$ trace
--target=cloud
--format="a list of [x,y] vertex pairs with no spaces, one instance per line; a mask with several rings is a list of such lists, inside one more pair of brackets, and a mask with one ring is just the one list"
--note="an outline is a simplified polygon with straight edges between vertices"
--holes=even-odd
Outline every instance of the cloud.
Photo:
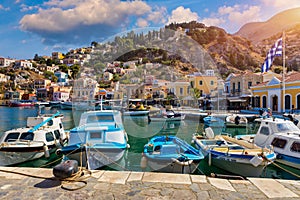
[[225,22],[225,20],[221,18],[205,18],[201,20],[201,23],[205,24],[207,26],[219,26]]
[[160,22],[164,13],[164,9],[152,9],[146,2],[142,1],[100,0],[51,0],[46,2],[33,14],[25,15],[19,22],[21,30],[37,34],[42,37],[44,42],[51,45],[62,42],[69,44],[81,44],[88,43],[96,38],[101,38],[112,35],[117,33],[125,28],[136,25],[140,26],[144,26],[148,24]]
[[286,9],[291,8],[300,7],[300,1],[298,0],[261,0],[261,1],[265,6],[278,8],[282,9]]
[[145,27],[149,26],[148,21],[146,19],[140,18],[136,21],[138,22],[136,23],[138,27]]
[[176,23],[180,23],[194,21],[198,21],[199,19],[199,17],[197,13],[190,10],[190,8],[186,8],[186,10],[183,6],[179,6],[179,7],[172,11],[171,15],[168,20],[168,24],[176,22]]
[[9,11],[11,9],[8,7],[4,7],[4,6],[0,4],[0,10]]
[[237,31],[240,27],[246,23],[260,20],[260,14],[261,8],[258,6],[253,6],[243,5],[235,4],[237,5],[229,6],[223,6],[218,8],[218,12],[216,13],[212,13],[210,17],[199,20],[206,25],[211,26],[217,26],[221,27],[225,29],[229,32],[233,32]]

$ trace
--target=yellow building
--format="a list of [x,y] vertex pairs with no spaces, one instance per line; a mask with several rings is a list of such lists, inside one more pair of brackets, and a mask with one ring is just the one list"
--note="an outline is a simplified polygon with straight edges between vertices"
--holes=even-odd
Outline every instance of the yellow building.
[[274,111],[283,112],[288,112],[292,109],[300,109],[300,72],[290,72],[285,77],[284,83],[281,78],[274,77],[269,81],[261,83],[252,87],[251,88],[254,98],[254,107],[270,108]]
[[191,87],[199,89],[201,96],[205,96],[210,95],[215,89],[216,91],[217,85],[217,76],[199,75],[195,75],[197,76],[194,76],[190,79]]

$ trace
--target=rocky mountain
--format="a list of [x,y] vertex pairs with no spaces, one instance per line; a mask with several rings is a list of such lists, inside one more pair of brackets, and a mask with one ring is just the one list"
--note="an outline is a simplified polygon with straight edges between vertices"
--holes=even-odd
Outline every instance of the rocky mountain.
[[[265,22],[255,23],[249,23],[245,25],[235,34],[230,34],[218,27],[213,26],[209,27],[201,23],[194,21],[187,23],[181,23],[179,24],[173,23],[158,31],[148,32],[148,34],[139,34],[132,32],[124,36],[116,38],[110,45],[111,50],[110,53],[104,45],[105,53],[98,56],[104,57],[114,57],[123,61],[141,58],[146,62],[162,63],[166,66],[172,66],[178,74],[185,74],[197,71],[199,67],[206,68],[212,65],[216,66],[223,78],[232,72],[241,72],[246,70],[255,71],[260,71],[260,68],[264,61],[269,50],[276,40],[282,37],[282,30],[285,30],[285,52],[287,57],[286,64],[289,70],[300,70],[300,55],[299,51],[300,41],[300,8],[295,8],[280,13],[274,16]],[[278,73],[282,72],[282,57],[276,57],[273,63],[272,70]],[[199,50],[202,48],[206,52],[204,57]],[[111,56],[114,51],[117,56]],[[196,57],[195,62],[190,61]],[[193,40],[186,40],[187,37]],[[173,55],[170,50],[174,50]]]
[[236,33],[234,34],[236,35],[247,38],[255,44],[257,44],[264,40],[269,38],[272,36],[285,30],[288,30],[292,28],[298,24],[300,24],[300,8],[293,8],[295,9],[290,9],[277,14],[268,20],[264,22],[258,22],[248,23],[241,27],[241,29]]

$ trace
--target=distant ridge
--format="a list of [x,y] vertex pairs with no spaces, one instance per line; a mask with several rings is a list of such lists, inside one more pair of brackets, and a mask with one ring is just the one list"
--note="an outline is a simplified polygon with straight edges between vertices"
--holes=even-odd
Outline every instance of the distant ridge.
[[275,15],[271,18],[268,20],[264,22],[256,22],[248,23],[241,27],[240,29],[235,35],[241,36],[246,38],[253,42],[255,44],[259,44],[262,40],[270,38],[270,37],[283,31],[289,29],[298,24],[300,24],[300,7],[298,8],[290,9],[279,13]]

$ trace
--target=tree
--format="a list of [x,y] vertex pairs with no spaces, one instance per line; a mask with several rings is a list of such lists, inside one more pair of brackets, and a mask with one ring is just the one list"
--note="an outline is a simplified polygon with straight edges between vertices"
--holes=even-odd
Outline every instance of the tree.
[[71,72],[72,72],[71,76],[74,80],[76,78],[80,70],[80,66],[77,64],[75,64],[71,66],[70,67]]

